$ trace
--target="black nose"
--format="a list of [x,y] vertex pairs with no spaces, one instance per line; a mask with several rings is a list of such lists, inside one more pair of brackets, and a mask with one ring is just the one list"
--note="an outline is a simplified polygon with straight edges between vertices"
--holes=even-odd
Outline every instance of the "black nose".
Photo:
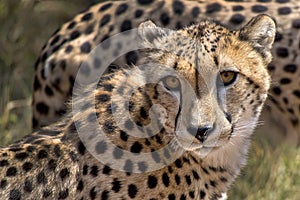
[[207,138],[211,129],[213,128],[210,126],[194,127],[192,126],[187,129],[190,134],[192,135],[201,142],[203,143]]

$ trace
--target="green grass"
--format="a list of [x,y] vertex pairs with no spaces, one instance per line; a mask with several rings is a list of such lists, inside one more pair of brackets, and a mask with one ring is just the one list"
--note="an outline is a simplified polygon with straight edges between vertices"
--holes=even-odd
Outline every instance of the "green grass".
[[[58,1],[27,1],[1,0],[0,5],[0,83],[0,145],[6,145],[18,139],[24,135],[30,133],[30,124],[31,112],[30,108],[31,96],[31,88],[33,77],[34,67],[34,63],[41,48],[53,32],[64,22],[72,18],[74,14],[85,9],[92,1]],[[249,155],[248,163],[229,192],[229,199],[268,200],[295,200],[300,199],[300,148],[296,148],[277,142],[276,144],[276,139],[272,141],[267,137],[263,137],[263,134],[256,134],[253,141]]]

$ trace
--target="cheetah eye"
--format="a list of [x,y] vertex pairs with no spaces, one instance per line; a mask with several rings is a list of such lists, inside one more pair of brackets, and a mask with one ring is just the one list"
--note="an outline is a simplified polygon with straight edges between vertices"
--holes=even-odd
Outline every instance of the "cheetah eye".
[[162,81],[165,87],[169,90],[179,90],[180,88],[180,82],[178,78],[174,76],[167,76],[163,78]]
[[237,77],[238,73],[233,71],[224,71],[220,73],[220,77],[222,82],[223,82],[224,86],[228,86],[235,82],[235,81]]

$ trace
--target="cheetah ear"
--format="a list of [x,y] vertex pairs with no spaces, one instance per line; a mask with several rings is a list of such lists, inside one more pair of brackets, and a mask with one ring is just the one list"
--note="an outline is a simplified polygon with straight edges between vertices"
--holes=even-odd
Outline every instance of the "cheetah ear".
[[275,38],[276,28],[276,24],[274,20],[269,16],[265,14],[261,14],[251,19],[239,32],[239,38],[242,40],[247,40],[252,42],[254,46],[257,50],[264,55],[268,55],[271,56],[270,51],[272,47]]
[[152,48],[156,46],[157,42],[161,42],[164,38],[170,34],[171,30],[163,28],[161,28],[155,25],[152,21],[149,20],[145,22],[140,24],[138,28],[138,34],[140,38],[142,41],[144,47],[148,48]]

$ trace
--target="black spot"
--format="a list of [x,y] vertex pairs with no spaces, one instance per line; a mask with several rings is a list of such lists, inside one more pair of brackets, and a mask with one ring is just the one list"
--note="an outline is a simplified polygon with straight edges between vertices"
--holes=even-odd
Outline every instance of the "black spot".
[[190,191],[189,194],[190,197],[193,198],[195,197],[194,191]]
[[181,181],[180,182],[180,177],[177,173],[175,176],[175,178],[176,184],[179,185]]
[[265,12],[269,9],[268,8],[264,6],[260,5],[254,5],[254,7],[253,5],[251,9],[253,13],[254,12],[257,13]]
[[132,25],[130,20],[124,20],[121,25],[120,30],[120,32],[122,32],[132,29]]
[[232,16],[230,20],[230,22],[236,25],[243,23],[245,21],[245,17],[243,15],[239,14],[236,14],[232,15]]
[[216,185],[217,185],[215,181],[210,180],[210,184],[212,187],[216,187]]
[[276,95],[280,95],[282,91],[281,90],[279,87],[275,87],[274,86],[273,91]]
[[277,3],[286,3],[290,2],[290,0],[276,0]]
[[142,5],[146,5],[150,4],[154,2],[154,0],[137,0],[138,3]]
[[284,58],[289,56],[289,53],[287,48],[283,47],[279,47],[276,49],[276,53],[278,57],[283,57]]
[[133,164],[131,160],[127,159],[123,168],[127,173],[131,173],[133,170]]
[[37,89],[41,88],[41,85],[39,81],[37,76],[35,76],[33,86],[34,91],[39,90]]
[[165,171],[162,176],[162,180],[164,185],[167,187],[169,186],[170,182],[169,177]]
[[57,162],[55,160],[51,159],[52,160],[49,160],[48,164],[48,168],[50,171],[54,171],[55,170],[57,166]]
[[10,176],[8,177],[15,176],[17,173],[17,168],[15,167],[9,167],[6,172],[6,176]]
[[177,159],[175,162],[175,164],[177,168],[181,168],[182,167],[182,163],[181,159]]
[[177,197],[173,194],[169,194],[168,196],[168,200],[175,200],[176,198]]
[[33,186],[31,181],[29,180],[25,180],[23,189],[24,189],[25,192],[29,192],[29,193],[33,190]]
[[205,198],[206,194],[203,190],[200,190],[200,198],[203,199]]
[[226,183],[228,180],[224,177],[220,177],[221,182]]
[[113,90],[114,86],[111,84],[105,84],[101,87],[103,87],[105,91],[111,92]]
[[192,10],[192,14],[193,18],[197,18],[200,13],[201,12],[199,7],[193,7]]
[[91,44],[87,41],[88,42],[84,42],[80,47],[81,53],[89,53],[91,50]]
[[114,147],[113,155],[115,159],[120,159],[123,155],[124,153],[122,149],[118,147],[116,147],[115,149]]
[[128,186],[128,196],[131,198],[135,198],[136,194],[137,194],[138,190],[136,186],[137,185],[131,184]]
[[54,94],[52,89],[47,85],[45,88],[45,91],[48,96],[53,96],[53,94]]
[[95,177],[99,176],[98,175],[98,167],[96,166],[92,166],[91,169],[90,174]]
[[70,53],[73,49],[73,46],[72,45],[68,45],[65,50],[66,53]]
[[96,153],[101,154],[103,154],[107,149],[107,145],[105,141],[101,141],[97,143],[95,147],[95,149]]
[[116,15],[120,15],[124,13],[124,11],[125,13],[128,8],[128,5],[126,3],[122,3],[124,4],[119,5],[117,9],[116,10]]
[[182,194],[180,198],[180,200],[186,200],[186,195],[184,194]]
[[60,39],[60,35],[57,35],[51,40],[50,45],[51,46],[55,45],[59,40]]
[[80,140],[77,145],[78,152],[82,155],[84,155],[86,150],[85,146],[84,145]]
[[20,200],[21,198],[21,194],[19,190],[15,189],[13,189],[12,191],[11,189],[9,196],[9,200]]
[[74,31],[70,34],[70,38],[69,39],[70,41],[75,39],[79,37],[81,34],[79,31],[76,30]]
[[186,183],[189,185],[191,185],[191,179],[189,175],[185,175]]
[[68,30],[69,28],[69,30],[73,28],[74,28],[77,23],[75,21],[71,21],[67,27]]
[[244,7],[239,5],[236,5],[232,7],[232,10],[235,11],[240,11],[244,10]]
[[47,180],[47,179],[43,171],[39,173],[38,174],[36,178],[37,180],[38,185],[39,184],[46,184]]
[[288,64],[284,66],[284,71],[291,73],[295,73],[297,69],[297,65],[293,64]]
[[110,100],[110,96],[107,94],[101,94],[96,97],[97,99],[98,100],[102,103],[106,102]]
[[0,181],[0,188],[3,189],[7,186],[7,180],[4,179]]
[[0,167],[8,166],[9,164],[8,160],[1,160],[0,163]]
[[104,4],[104,5],[100,7],[98,11],[101,12],[102,12],[108,9],[112,6],[112,3],[106,3],[108,4]]
[[102,171],[103,174],[105,174],[109,175],[111,171],[111,168],[107,165],[105,165]]
[[273,0],[257,0],[257,2],[268,3],[266,2],[271,2]]
[[47,190],[43,191],[43,197],[46,198],[50,196],[52,192],[50,190],[46,189]]
[[208,4],[206,8],[206,13],[208,14],[212,14],[212,13],[221,11],[222,8],[220,4],[218,3],[211,3],[213,4]]
[[293,94],[300,99],[300,90],[295,90],[294,89]]
[[61,170],[59,174],[62,180],[63,180],[69,176],[69,174],[70,174],[68,169],[66,168],[65,168]]
[[107,121],[104,122],[103,127],[103,131],[106,133],[113,133],[115,129],[115,127],[112,122],[107,120]]
[[128,139],[128,134],[122,130],[120,132],[120,137],[123,141],[127,141]]
[[143,14],[143,10],[138,9],[138,10],[135,11],[135,18],[138,18],[142,16]]
[[47,115],[49,111],[49,106],[42,102],[40,102],[36,104],[36,108],[39,113],[45,115]]
[[59,145],[58,144],[54,146],[54,151],[55,155],[57,158],[61,156],[61,150]]
[[100,21],[99,27],[103,27],[104,26],[108,23],[109,23],[109,22],[111,18],[110,14],[105,14],[107,15],[104,15]]
[[83,167],[82,173],[83,175],[87,175],[88,171],[88,167],[89,166],[85,165]]
[[82,180],[80,180],[77,186],[77,190],[80,191],[82,191],[84,187],[84,184]]
[[112,183],[112,190],[115,192],[119,192],[121,188],[121,182],[117,179],[115,178],[113,182]]
[[296,29],[300,29],[300,18],[298,19],[294,19],[292,23],[292,27]]
[[130,149],[131,152],[134,153],[140,153],[143,148],[144,147],[140,144],[142,143],[136,142],[134,142]]
[[202,171],[203,170],[205,174],[209,174],[208,170],[206,168],[202,167]]
[[280,7],[282,8],[278,8],[278,14],[281,15],[287,15],[291,13],[292,12],[291,8],[287,7]]
[[84,35],[85,33],[87,35],[92,33],[94,29],[94,24],[91,24],[88,26],[87,27],[84,31]]
[[81,19],[81,21],[90,21],[88,20],[92,19],[93,15],[93,13],[89,13],[91,12],[84,14]]
[[148,178],[147,185],[148,183],[148,188],[152,189],[156,187],[157,185],[157,178],[155,176],[151,175],[149,175]]
[[147,119],[148,115],[148,114],[144,107],[141,107],[140,111],[140,115],[143,119]]
[[275,40],[273,41],[278,42],[279,42],[283,39],[283,35],[277,31],[275,35]]
[[58,199],[66,199],[68,197],[69,193],[69,189],[67,189],[60,191],[58,194]]
[[282,78],[280,81],[281,84],[287,84],[291,83],[291,80],[287,78]]
[[168,14],[169,13],[162,13],[160,17],[160,20],[163,26],[167,26],[170,22],[170,18]]
[[136,52],[132,51],[131,51],[127,53],[126,54],[125,56],[126,60],[126,64],[131,65],[133,64],[134,65],[136,64],[137,60],[138,57]]
[[195,170],[192,170],[193,177],[197,180],[201,179],[200,178],[198,174]]
[[183,13],[185,8],[184,4],[180,1],[176,1],[178,0],[174,1],[172,5],[174,13],[179,15],[183,15],[181,14]]
[[22,165],[22,169],[26,172],[30,171],[33,167],[33,164],[30,162],[26,162]]
[[43,149],[39,151],[37,157],[39,159],[43,159],[48,157],[48,153],[44,150]]
[[106,190],[104,190],[101,195],[101,199],[103,200],[107,200],[109,196],[109,192]]
[[217,172],[217,168],[212,166],[209,166],[209,169],[214,172]]

